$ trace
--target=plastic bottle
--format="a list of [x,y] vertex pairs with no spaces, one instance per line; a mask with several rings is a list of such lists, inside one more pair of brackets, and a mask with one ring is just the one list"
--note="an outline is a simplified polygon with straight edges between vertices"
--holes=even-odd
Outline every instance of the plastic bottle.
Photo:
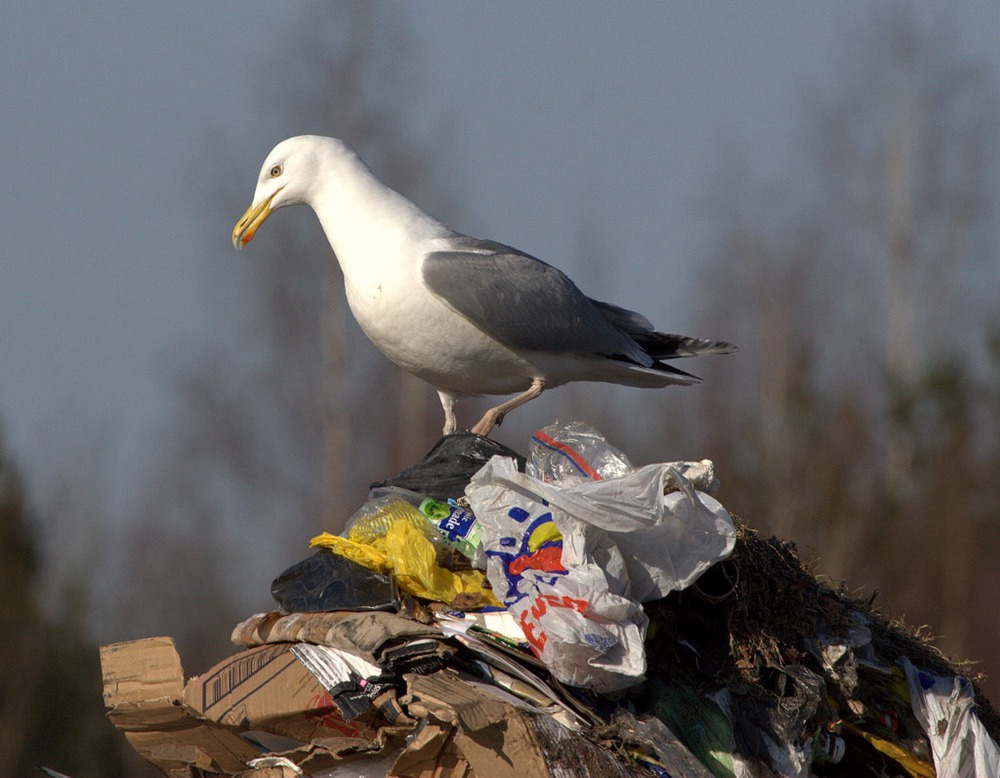
[[406,520],[419,530],[438,547],[442,546],[439,532],[415,506],[396,495],[388,494],[369,499],[347,522],[348,538],[357,542],[369,544],[384,536],[395,521]]
[[421,502],[419,510],[440,532],[448,545],[454,548],[478,567],[482,566],[479,562],[485,563],[485,558],[481,546],[481,530],[475,515],[452,500],[445,502],[428,498]]

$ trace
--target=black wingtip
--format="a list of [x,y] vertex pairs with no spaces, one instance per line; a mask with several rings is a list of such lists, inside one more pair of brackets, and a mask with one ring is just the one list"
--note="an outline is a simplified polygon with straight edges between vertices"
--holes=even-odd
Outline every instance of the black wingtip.
[[727,354],[737,352],[738,348],[733,344],[726,341],[703,339],[664,333],[655,332],[634,334],[633,338],[645,352],[657,360],[714,354]]
[[702,383],[702,379],[698,376],[675,367],[667,363],[657,360],[651,367],[659,372],[666,373],[672,376],[685,379],[683,383],[690,384]]

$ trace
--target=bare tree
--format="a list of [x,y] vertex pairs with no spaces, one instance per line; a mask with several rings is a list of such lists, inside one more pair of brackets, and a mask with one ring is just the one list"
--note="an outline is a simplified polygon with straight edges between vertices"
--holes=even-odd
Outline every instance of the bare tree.
[[[1000,125],[997,90],[985,69],[965,60],[947,34],[925,32],[902,7],[878,11],[849,37],[845,63],[830,89],[812,89],[806,105],[807,144],[791,166],[802,178],[770,182],[739,164],[727,166],[712,204],[720,225],[706,277],[706,327],[741,344],[739,377],[727,365],[725,381],[707,380],[697,394],[707,411],[697,416],[722,472],[727,504],[754,522],[812,548],[826,574],[883,589],[889,602],[945,629],[944,647],[961,654],[970,647],[976,568],[991,537],[985,517],[996,517],[975,474],[996,463],[992,435],[974,422],[986,412],[984,388],[999,377],[984,370],[997,277],[990,269],[998,201],[995,143]],[[706,364],[707,379],[719,368]]]
[[981,329],[980,279],[992,260],[994,218],[990,212],[996,197],[994,138],[1000,122],[996,89],[985,67],[965,61],[947,33],[925,33],[912,15],[899,6],[876,13],[873,21],[855,31],[841,88],[814,95],[811,106],[812,168],[829,214],[830,261],[851,269],[860,283],[854,293],[884,320],[879,328],[873,316],[867,327],[876,332],[890,386],[888,410],[892,421],[886,455],[886,473],[892,498],[904,502],[913,497],[913,436],[906,398],[929,364],[958,352],[964,357],[981,356],[983,341],[957,335]]

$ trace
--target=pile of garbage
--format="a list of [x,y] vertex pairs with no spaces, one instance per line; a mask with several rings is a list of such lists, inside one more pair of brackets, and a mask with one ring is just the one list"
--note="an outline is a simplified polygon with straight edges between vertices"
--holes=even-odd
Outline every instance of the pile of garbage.
[[234,628],[231,639],[244,649],[188,682],[171,638],[152,638],[101,647],[109,718],[145,758],[169,776],[399,776],[403,778],[524,778],[528,776],[652,776],[678,778],[857,776],[975,778],[1000,775],[1000,719],[963,668],[949,661],[918,635],[886,620],[871,605],[818,582],[799,562],[792,544],[759,537],[711,496],[718,484],[711,461],[636,466],[592,428],[575,422],[535,432],[527,459],[486,438],[464,433],[443,438],[420,464],[376,486],[341,535],[322,534],[311,541],[317,552],[275,578],[271,591],[280,609],[251,617]]

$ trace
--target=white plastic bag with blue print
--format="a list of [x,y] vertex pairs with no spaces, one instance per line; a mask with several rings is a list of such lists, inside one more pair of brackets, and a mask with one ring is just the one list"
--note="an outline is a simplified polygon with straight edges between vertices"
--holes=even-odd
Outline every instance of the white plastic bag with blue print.
[[906,675],[913,712],[930,739],[936,773],[951,778],[995,778],[1000,775],[1000,748],[990,736],[977,715],[973,690],[968,680],[960,676],[939,676],[914,666],[905,656],[898,660]]
[[[488,562],[487,572],[495,594],[518,620],[533,649],[560,681],[608,693],[641,682],[646,667],[643,642],[648,621],[639,603],[689,585],[707,568],[730,554],[735,540],[735,530],[724,508],[708,496],[696,492],[671,464],[649,465],[621,477],[563,485],[543,482],[518,472],[512,459],[495,457],[476,474],[466,491],[482,530],[482,540]],[[664,496],[668,484],[681,490]]]

